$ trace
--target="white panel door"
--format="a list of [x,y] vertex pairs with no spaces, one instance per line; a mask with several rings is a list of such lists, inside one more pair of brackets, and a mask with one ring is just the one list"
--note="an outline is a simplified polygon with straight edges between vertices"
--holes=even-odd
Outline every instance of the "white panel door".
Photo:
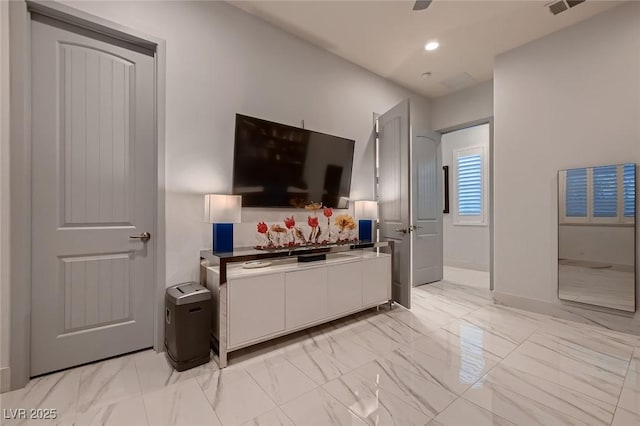
[[31,376],[41,374],[152,346],[153,329],[155,239],[144,241],[130,237],[154,231],[156,183],[154,112],[155,62],[153,57],[110,44],[103,36],[100,41],[81,34],[82,30],[70,31],[32,20],[32,285]]
[[394,241],[394,250],[392,300],[410,309],[411,289],[411,255],[410,214],[410,193],[409,188],[410,180],[410,128],[409,99],[403,101],[378,118],[378,130],[379,134],[378,147],[378,191],[380,234],[381,241]]
[[412,231],[411,235],[413,240],[412,282],[414,286],[442,280],[443,274],[442,193],[441,152],[439,148],[440,140],[440,135],[435,132],[417,129],[413,129],[412,146]]

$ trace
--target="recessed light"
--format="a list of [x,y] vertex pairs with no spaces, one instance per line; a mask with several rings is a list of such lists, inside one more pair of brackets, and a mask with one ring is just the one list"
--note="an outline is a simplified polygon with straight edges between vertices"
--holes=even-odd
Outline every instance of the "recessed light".
[[425,50],[430,51],[432,51],[438,49],[439,45],[440,44],[436,41],[432,41],[425,44]]
[[432,74],[431,72],[425,72],[422,74],[422,78],[430,78]]

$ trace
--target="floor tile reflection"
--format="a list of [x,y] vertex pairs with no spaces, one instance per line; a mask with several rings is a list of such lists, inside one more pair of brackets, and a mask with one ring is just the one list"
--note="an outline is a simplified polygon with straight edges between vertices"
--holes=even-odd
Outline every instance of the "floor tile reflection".
[[356,374],[346,375],[327,384],[323,388],[354,413],[368,423],[375,424],[423,425],[432,418],[432,414],[424,412],[413,406],[386,388],[383,388],[379,382],[367,380]]

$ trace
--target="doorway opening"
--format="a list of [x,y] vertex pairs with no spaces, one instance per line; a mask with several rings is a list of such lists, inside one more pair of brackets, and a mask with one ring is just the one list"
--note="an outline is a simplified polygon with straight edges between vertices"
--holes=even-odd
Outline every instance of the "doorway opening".
[[439,201],[442,190],[440,172],[440,133],[428,129],[419,122],[411,123],[410,104],[408,98],[378,117],[375,123],[376,145],[375,161],[376,167],[376,194],[379,207],[379,239],[392,242],[394,260],[392,295],[394,301],[410,310],[412,287],[442,281],[442,213]]
[[482,123],[465,126],[443,132],[440,145],[444,177],[448,190],[444,190],[443,211],[443,281],[490,290],[491,284],[491,204],[491,122],[487,121]]

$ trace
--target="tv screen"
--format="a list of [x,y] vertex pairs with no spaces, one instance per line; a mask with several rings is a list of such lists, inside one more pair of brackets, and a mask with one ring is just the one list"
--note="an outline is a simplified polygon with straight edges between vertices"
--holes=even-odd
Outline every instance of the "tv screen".
[[350,189],[353,157],[355,141],[247,116],[236,114],[235,142],[233,176],[233,194],[242,196],[242,206],[247,207],[302,207],[311,202],[321,202],[324,206],[336,208],[346,208]]

